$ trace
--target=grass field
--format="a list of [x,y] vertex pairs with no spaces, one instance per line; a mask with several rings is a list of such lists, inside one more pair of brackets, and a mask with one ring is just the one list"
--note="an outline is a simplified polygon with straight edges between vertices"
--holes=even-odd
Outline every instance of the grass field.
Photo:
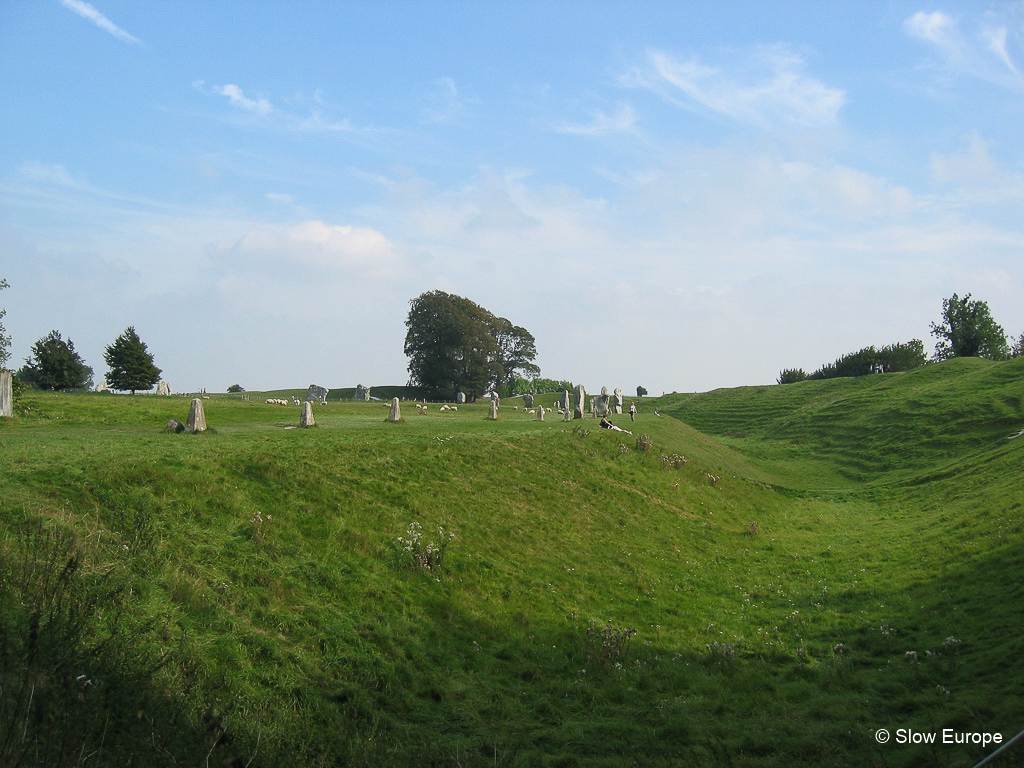
[[[897,731],[1015,734],[1024,729],[1024,484],[1024,438],[1008,439],[1024,428],[1024,361],[955,360],[906,373],[642,399],[634,435],[601,431],[592,419],[565,423],[554,412],[542,423],[505,401],[495,423],[481,404],[421,416],[407,406],[402,423],[386,424],[383,404],[333,402],[316,408],[316,428],[297,429],[299,409],[218,396],[205,401],[208,433],[166,434],[165,423],[188,414],[187,398],[26,393],[28,412],[0,424],[0,765],[455,766],[973,766],[997,745],[897,743]],[[1023,764],[1024,745],[1001,764]],[[893,734],[887,745],[874,738],[881,727]]]

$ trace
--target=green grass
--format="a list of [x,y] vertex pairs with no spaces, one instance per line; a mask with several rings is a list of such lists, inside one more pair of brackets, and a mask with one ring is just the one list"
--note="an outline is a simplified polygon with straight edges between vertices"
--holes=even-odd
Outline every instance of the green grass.
[[[316,407],[316,428],[297,429],[299,409],[216,396],[205,402],[209,433],[165,434],[166,420],[188,415],[187,398],[28,394],[28,413],[0,425],[1,650],[0,762],[48,765],[494,765],[971,766],[989,751],[976,746],[878,745],[875,729],[999,731],[1008,739],[1024,727],[1018,683],[1024,676],[1022,439],[1006,439],[1024,427],[1023,363],[957,360],[908,373],[644,399],[635,429],[650,436],[654,449],[643,453],[632,436],[598,430],[594,422],[538,421],[504,402],[499,422],[487,421],[485,404],[420,416],[406,407],[402,424],[388,424],[384,404],[339,402]],[[438,526],[456,533],[438,569],[416,567],[398,542],[414,521],[438,544]],[[660,457],[673,454],[689,459],[678,469]]]

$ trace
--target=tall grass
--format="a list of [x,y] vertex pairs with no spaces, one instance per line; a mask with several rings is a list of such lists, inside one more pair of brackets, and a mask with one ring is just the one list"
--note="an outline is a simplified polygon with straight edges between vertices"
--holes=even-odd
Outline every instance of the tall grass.
[[634,436],[534,418],[503,404],[500,421],[488,421],[483,404],[386,423],[382,404],[330,403],[316,411],[317,430],[296,430],[299,409],[224,398],[207,401],[208,434],[172,435],[162,425],[187,411],[188,400],[31,394],[29,414],[0,426],[0,528],[3,551],[0,729],[5,761],[25,764],[448,765],[970,765],[985,753],[978,746],[879,745],[876,728],[989,730],[1010,736],[1024,726],[1021,624],[1021,438],[1020,363],[952,363],[912,373],[643,400]]

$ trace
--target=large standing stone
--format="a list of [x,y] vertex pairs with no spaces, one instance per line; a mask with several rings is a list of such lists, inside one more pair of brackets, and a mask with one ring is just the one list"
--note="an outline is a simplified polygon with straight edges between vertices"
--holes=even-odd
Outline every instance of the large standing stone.
[[460,405],[466,403],[466,394],[463,392],[458,392],[456,395],[455,402]]
[[573,413],[573,419],[583,419],[586,397],[584,385],[580,384],[575,387],[575,407]]
[[202,399],[194,398],[191,402],[190,410],[186,425],[186,431],[196,433],[205,431],[207,427]]
[[528,393],[523,395],[524,407],[528,408],[532,408],[534,405],[534,396]]
[[315,425],[315,421],[313,413],[312,403],[309,401],[304,401],[302,405],[302,410],[300,418],[300,427],[311,427]]
[[488,419],[493,420],[498,420],[498,400],[495,398],[491,398]]
[[313,401],[325,403],[330,390],[320,386],[311,384],[308,388],[305,398],[306,401]]
[[353,398],[354,401],[363,401],[367,402],[371,400],[370,388],[361,384],[357,384]]
[[559,402],[559,410],[567,412],[571,412],[571,399],[570,394],[568,390],[564,390],[561,398]]
[[401,420],[401,411],[398,397],[393,397],[387,421],[393,423]]
[[623,393],[621,388],[617,388],[614,390],[613,401],[613,409],[616,414],[622,414],[623,410]]
[[545,410],[543,405],[539,405],[537,408],[537,421],[544,421]]
[[171,396],[171,389],[169,383],[162,380],[157,383],[156,388],[156,395],[161,396]]
[[13,402],[12,373],[8,371],[0,372],[0,417],[5,418],[13,418]]

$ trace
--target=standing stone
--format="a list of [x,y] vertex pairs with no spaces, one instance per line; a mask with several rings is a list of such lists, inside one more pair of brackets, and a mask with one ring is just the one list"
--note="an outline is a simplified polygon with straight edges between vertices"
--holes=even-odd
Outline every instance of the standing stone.
[[401,411],[398,397],[393,397],[392,402],[387,420],[389,422],[395,423],[401,420]]
[[156,395],[161,396],[171,396],[171,389],[169,383],[162,380],[157,383],[156,388]]
[[528,393],[523,395],[524,407],[528,408],[532,408],[534,405],[534,396]]
[[559,402],[559,410],[567,412],[571,412],[571,398],[568,390],[564,390],[561,398]]
[[545,410],[543,406],[539,405],[537,409],[537,421],[544,421]]
[[13,402],[12,373],[8,371],[0,372],[0,417],[5,418],[13,418]]
[[302,410],[300,418],[300,427],[311,427],[315,425],[315,421],[313,413],[312,404],[310,401],[304,401],[302,405]]
[[573,412],[573,419],[583,419],[586,397],[585,387],[580,383],[575,389],[575,408]]
[[207,428],[203,404],[200,398],[194,398],[191,402],[190,410],[186,425],[186,431],[195,433],[204,432]]
[[314,401],[324,403],[330,390],[320,386],[311,384],[308,388],[305,398],[306,401]]
[[355,390],[355,394],[353,396],[353,400],[367,402],[371,400],[370,389],[361,384],[358,384]]
[[460,405],[466,403],[466,394],[463,392],[457,392],[455,402]]
[[495,398],[491,398],[488,419],[491,420],[498,420],[498,400]]
[[109,388],[106,381],[101,381],[95,387],[94,391],[98,393],[101,392],[109,392]]
[[621,388],[614,389],[613,402],[614,413],[621,415],[623,411],[623,394]]

